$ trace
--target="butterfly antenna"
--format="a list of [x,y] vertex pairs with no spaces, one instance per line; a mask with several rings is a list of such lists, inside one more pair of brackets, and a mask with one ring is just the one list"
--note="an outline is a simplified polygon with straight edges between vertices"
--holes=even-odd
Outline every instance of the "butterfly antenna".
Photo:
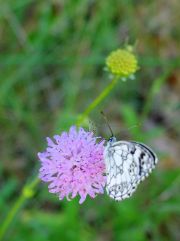
[[139,125],[134,125],[126,129],[128,130],[141,126],[141,124],[137,124]]
[[110,126],[106,116],[103,111],[99,112],[101,113],[109,129],[111,133],[112,138],[114,135],[112,130]]
[[142,124],[136,124],[138,125],[134,125],[121,131],[121,133],[126,132],[131,129],[138,127],[142,126],[140,125]]

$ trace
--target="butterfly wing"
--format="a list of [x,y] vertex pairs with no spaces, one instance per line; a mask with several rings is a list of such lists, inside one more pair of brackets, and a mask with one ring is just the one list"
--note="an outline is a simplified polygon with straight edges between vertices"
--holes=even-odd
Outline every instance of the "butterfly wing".
[[104,155],[106,166],[107,179],[107,183],[106,187],[107,193],[110,197],[118,201],[122,200],[131,196],[136,189],[139,183],[147,176],[148,176],[151,171],[155,166],[157,162],[157,158],[151,149],[143,144],[135,142],[117,141],[119,142],[109,143],[105,149]]
[[130,143],[134,144],[134,158],[139,161],[139,166],[140,168],[139,173],[141,180],[141,181],[145,179],[145,177],[149,176],[149,175],[151,172],[155,167],[158,161],[158,159],[156,155],[152,150],[152,149],[145,145],[146,144],[136,142],[132,142]]

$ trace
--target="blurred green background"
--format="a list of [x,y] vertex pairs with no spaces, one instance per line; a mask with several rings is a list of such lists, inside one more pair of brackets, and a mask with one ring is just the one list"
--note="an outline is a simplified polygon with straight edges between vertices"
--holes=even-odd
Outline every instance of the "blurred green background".
[[[54,135],[66,130],[110,82],[108,74],[103,71],[105,58],[111,51],[128,43],[132,44],[137,43],[135,49],[138,56],[140,68],[134,81],[120,82],[107,98],[90,114],[90,118],[96,123],[99,134],[106,137],[110,134],[100,115],[100,111],[104,110],[117,137],[121,139],[133,139],[137,141],[142,141],[153,147],[160,160],[158,166],[150,177],[141,184],[136,192],[131,198],[119,203],[109,199],[106,195],[99,195],[94,201],[89,198],[81,205],[78,204],[78,198],[70,202],[64,201],[59,201],[57,197],[48,193],[47,185],[41,184],[35,189],[34,196],[26,202],[10,224],[5,235],[2,240],[21,241],[71,241],[75,240],[82,241],[109,241],[180,240],[180,203],[179,140],[180,133],[179,118],[180,72],[178,68],[180,64],[178,45],[180,41],[178,14],[179,0],[168,1],[156,0],[148,1],[117,0],[111,1],[75,0],[58,1],[32,0],[0,1],[0,134],[1,149],[0,174],[0,228],[15,201],[20,196],[24,183],[29,182],[37,173],[38,168],[37,153],[45,148],[45,137]],[[137,124],[137,128],[127,129]]]

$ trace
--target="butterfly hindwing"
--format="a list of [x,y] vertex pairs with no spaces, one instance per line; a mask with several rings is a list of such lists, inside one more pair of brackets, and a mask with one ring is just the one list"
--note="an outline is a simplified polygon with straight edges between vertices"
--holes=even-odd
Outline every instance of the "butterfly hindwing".
[[111,142],[109,141],[105,149],[104,155],[106,166],[107,179],[107,183],[106,187],[107,193],[110,197],[118,201],[122,200],[131,196],[136,189],[139,183],[147,176],[148,176],[151,171],[155,166],[157,159],[153,151],[143,144],[135,142],[120,141],[116,141],[115,139]]

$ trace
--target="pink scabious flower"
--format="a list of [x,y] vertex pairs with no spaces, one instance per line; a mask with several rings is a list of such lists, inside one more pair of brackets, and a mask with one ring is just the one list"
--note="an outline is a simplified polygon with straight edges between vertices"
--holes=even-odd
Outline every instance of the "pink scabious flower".
[[96,194],[100,194],[105,193],[103,189],[105,185],[106,181],[106,177],[104,176],[105,170],[105,165],[103,159],[104,141],[97,143],[97,137],[94,137],[92,132],[88,132],[81,128],[80,127],[78,131],[75,126],[72,126],[68,132],[64,132],[60,135],[54,135],[54,141],[47,137],[48,146],[44,152],[38,154],[41,163],[41,167],[39,171],[39,178],[43,181],[49,183],[49,192],[58,194],[60,201],[65,197],[69,200],[79,194],[80,198],[79,204],[83,203],[88,194],[91,198],[95,198]]

